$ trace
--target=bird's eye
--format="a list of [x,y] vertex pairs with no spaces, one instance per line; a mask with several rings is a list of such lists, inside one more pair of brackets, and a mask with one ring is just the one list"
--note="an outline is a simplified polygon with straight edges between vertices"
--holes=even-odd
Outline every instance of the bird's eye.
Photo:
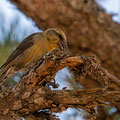
[[62,40],[63,40],[63,36],[60,34],[58,34],[59,38]]

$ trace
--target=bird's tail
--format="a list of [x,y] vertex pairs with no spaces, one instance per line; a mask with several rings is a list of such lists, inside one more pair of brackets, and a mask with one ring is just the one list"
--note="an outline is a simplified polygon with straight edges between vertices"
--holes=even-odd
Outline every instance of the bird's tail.
[[4,65],[0,67],[0,84],[4,82],[4,80],[5,80],[14,74],[14,70],[15,71],[13,67],[8,67],[5,65]]

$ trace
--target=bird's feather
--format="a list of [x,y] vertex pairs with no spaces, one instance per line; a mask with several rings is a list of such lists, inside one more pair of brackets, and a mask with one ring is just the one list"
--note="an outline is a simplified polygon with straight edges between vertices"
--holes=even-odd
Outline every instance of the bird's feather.
[[26,50],[34,45],[33,38],[34,34],[35,35],[39,33],[35,33],[31,35],[24,39],[20,44],[13,52],[9,57],[5,63],[6,64],[10,63],[10,62],[22,53]]
[[1,76],[0,77],[0,83],[1,83],[6,79],[13,75],[15,72],[15,71],[14,67],[9,67],[11,68],[7,68],[3,71]]
[[35,35],[40,33],[35,33],[31,35],[24,39],[20,44],[12,53],[7,60],[0,68],[0,80],[1,82],[3,78],[4,79],[6,75],[8,78],[9,74],[11,76],[10,74],[13,74],[10,72],[11,68],[9,68],[9,63],[14,60],[14,59],[20,55],[26,50],[34,45],[33,36],[35,36]]
[[4,63],[0,68],[0,73],[2,73],[6,66]]

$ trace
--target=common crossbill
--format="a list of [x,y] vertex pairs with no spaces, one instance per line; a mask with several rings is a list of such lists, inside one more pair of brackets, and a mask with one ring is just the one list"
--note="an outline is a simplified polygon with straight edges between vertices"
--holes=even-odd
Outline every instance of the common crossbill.
[[4,81],[4,80],[8,78],[17,72],[21,72],[25,71],[36,64],[42,57],[51,51],[57,48],[61,50],[65,50],[63,49],[67,46],[66,41],[66,37],[63,31],[59,29],[55,28],[51,28],[46,30],[45,31],[32,34],[23,40],[20,44],[12,53],[8,58],[4,64],[0,67],[1,70],[0,83]]

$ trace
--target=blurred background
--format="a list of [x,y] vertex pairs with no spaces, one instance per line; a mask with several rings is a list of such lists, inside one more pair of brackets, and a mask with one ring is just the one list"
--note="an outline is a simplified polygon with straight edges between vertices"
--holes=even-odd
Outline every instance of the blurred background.
[[[22,40],[29,35],[35,32],[42,31],[37,27],[35,23],[32,19],[25,16],[22,12],[18,10],[16,6],[12,4],[9,0],[0,0],[0,65],[2,65],[11,53]],[[113,14],[113,21],[120,23],[120,0],[97,0],[97,3],[102,7],[103,7],[108,14]],[[81,86],[77,84],[75,84],[73,75],[71,74],[67,68],[63,69],[64,70],[59,71],[55,78],[60,85],[59,88],[60,89],[65,86],[67,86],[68,90],[69,88],[76,89],[80,87],[81,89]],[[84,120],[87,113],[85,111],[81,110],[77,110],[69,108],[67,111],[60,113],[62,114],[57,114],[60,119],[61,120]],[[112,116],[113,118],[113,120],[120,120],[120,114],[114,114],[116,110],[117,109],[110,106],[106,106],[108,107],[104,107],[106,113]],[[9,86],[13,86],[18,82],[20,78],[19,79],[20,74],[18,72],[18,74],[14,76],[5,82],[4,84]],[[62,81],[59,80],[63,79],[62,80]],[[62,73],[62,78],[61,76]]]

